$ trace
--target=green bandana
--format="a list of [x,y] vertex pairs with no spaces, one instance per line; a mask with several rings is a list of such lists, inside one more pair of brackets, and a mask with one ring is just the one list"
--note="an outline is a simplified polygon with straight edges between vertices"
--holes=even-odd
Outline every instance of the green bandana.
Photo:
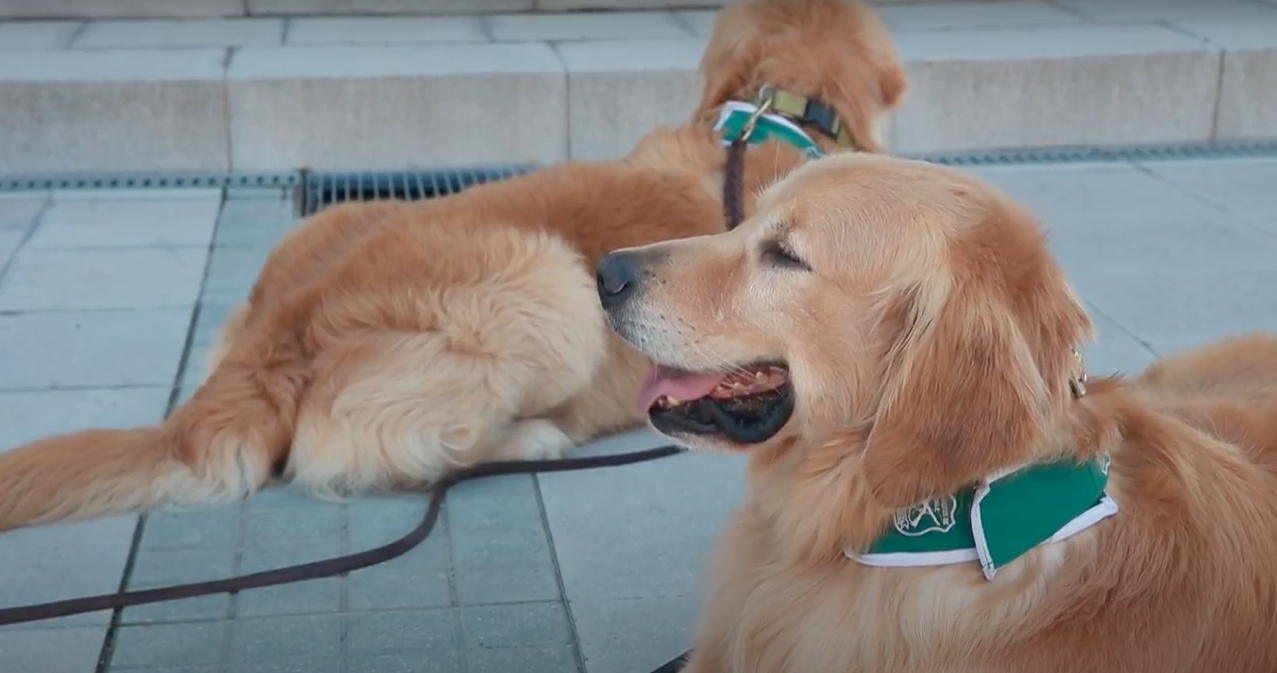
[[[818,158],[824,155],[817,144],[804,132],[794,124],[777,115],[763,114],[757,120],[754,129],[747,142],[753,144],[774,140],[788,144],[801,150],[811,158]],[[715,129],[723,131],[723,144],[728,145],[738,136],[758,108],[752,104],[729,102],[723,109]]]
[[986,479],[953,495],[935,498],[896,513],[887,531],[863,554],[847,551],[848,556],[864,564],[876,566],[928,566],[978,561],[987,579],[992,580],[998,570],[1040,544],[1061,541],[1118,512],[1117,504],[1105,493],[1111,457],[1106,452],[1082,464],[1069,461],[1037,464]]

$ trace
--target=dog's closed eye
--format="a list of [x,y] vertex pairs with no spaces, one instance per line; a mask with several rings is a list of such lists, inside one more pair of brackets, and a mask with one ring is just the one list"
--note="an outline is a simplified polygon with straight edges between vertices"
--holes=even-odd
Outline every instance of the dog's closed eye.
[[811,270],[810,266],[793,251],[784,241],[773,239],[766,241],[762,244],[760,253],[762,258],[766,263],[778,267],[809,271]]

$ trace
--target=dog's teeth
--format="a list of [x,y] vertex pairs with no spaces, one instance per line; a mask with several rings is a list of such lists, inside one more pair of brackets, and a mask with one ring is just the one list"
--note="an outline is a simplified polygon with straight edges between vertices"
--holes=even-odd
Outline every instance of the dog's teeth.
[[754,378],[756,383],[766,383],[768,379],[768,375],[762,371],[756,373]]
[[684,402],[681,399],[667,396],[665,399],[666,400],[667,406],[671,407],[680,405]]

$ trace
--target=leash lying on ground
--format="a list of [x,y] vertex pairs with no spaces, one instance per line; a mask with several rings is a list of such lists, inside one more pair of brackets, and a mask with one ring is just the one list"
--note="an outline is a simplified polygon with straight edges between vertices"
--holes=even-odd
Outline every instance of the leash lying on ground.
[[685,451],[672,445],[629,453],[547,460],[498,462],[477,465],[448,475],[431,489],[429,504],[420,525],[393,542],[368,550],[333,558],[222,579],[143,590],[76,598],[0,609],[0,626],[32,622],[110,609],[116,609],[222,593],[235,593],[245,590],[328,577],[362,569],[394,559],[413,549],[428,537],[438,518],[447,490],[462,482],[478,478],[505,475],[571,471],[628,465],[667,457]]

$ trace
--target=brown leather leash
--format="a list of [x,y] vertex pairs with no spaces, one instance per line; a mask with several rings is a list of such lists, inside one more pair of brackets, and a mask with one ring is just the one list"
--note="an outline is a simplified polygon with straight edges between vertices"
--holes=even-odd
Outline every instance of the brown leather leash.
[[429,504],[420,524],[399,539],[375,548],[338,557],[222,579],[150,589],[76,598],[0,609],[0,626],[26,623],[110,609],[117,609],[223,593],[233,594],[246,590],[329,577],[369,567],[402,556],[425,540],[434,528],[447,490],[464,481],[493,476],[571,471],[628,465],[668,457],[686,450],[670,445],[631,453],[549,460],[496,462],[478,465],[447,475],[430,490]]

